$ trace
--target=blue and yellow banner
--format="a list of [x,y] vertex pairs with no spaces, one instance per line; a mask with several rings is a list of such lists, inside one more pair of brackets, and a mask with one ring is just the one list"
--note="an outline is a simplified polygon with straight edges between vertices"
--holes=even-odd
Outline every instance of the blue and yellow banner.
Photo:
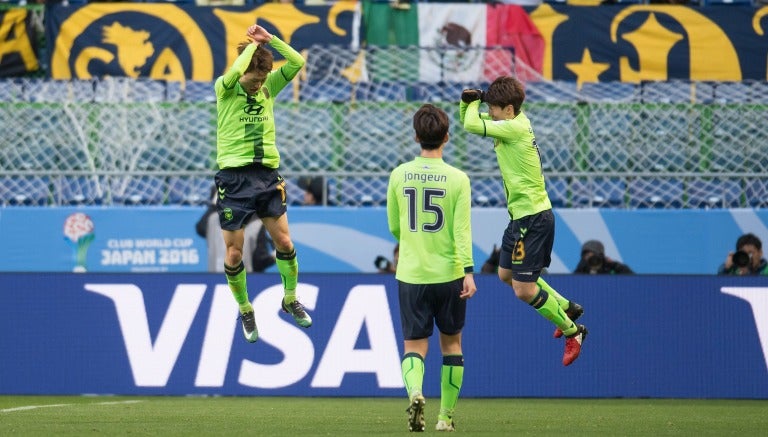
[[13,8],[4,11],[0,10],[0,77],[22,75],[37,71],[39,67],[37,38],[31,22],[32,11],[25,8]]
[[[373,31],[392,33],[392,14],[407,12],[392,10],[361,14],[359,2],[343,1],[329,6],[296,6],[292,4],[264,4],[257,7],[202,7],[139,3],[95,3],[77,7],[53,6],[48,11],[46,32],[51,55],[50,74],[53,79],[86,78],[106,75],[175,80],[211,80],[222,73],[235,57],[235,44],[243,40],[246,27],[256,21],[300,51],[316,44],[338,44],[351,48],[377,38]],[[543,4],[524,9],[545,42],[541,65],[532,66],[546,79],[573,81],[580,83],[616,81],[631,82],[677,79],[731,81],[768,79],[768,7],[692,7],[672,5],[609,5],[594,7]],[[20,54],[30,52],[4,45],[3,50],[20,60]],[[495,5],[474,5],[487,10],[488,17],[495,17]],[[407,25],[418,26],[419,18],[410,20]],[[446,2],[445,8],[459,7]]]
[[339,2],[331,6],[313,6],[297,7],[291,4],[264,4],[257,7],[202,7],[139,3],[92,3],[82,7],[54,6],[49,9],[46,21],[48,44],[51,50],[50,74],[53,79],[84,79],[107,75],[113,76],[146,77],[154,79],[210,81],[224,72],[237,55],[235,48],[238,43],[246,40],[245,31],[250,24],[257,23],[301,51],[315,44],[328,44],[348,45],[352,43],[355,2]]
[[584,7],[552,6],[545,4],[530,12],[530,16],[547,42],[542,72],[544,77],[560,80],[576,81],[580,83],[616,81],[631,82],[679,79],[699,81],[715,81],[766,80],[768,74],[766,62],[768,58],[768,7],[696,7],[661,5],[648,5]]

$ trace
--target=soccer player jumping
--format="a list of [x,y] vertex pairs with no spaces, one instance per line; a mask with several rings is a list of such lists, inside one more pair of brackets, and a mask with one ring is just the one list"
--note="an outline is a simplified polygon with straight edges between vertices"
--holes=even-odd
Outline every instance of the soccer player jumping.
[[464,326],[467,301],[476,291],[473,273],[471,222],[471,191],[469,178],[464,172],[445,163],[442,158],[443,149],[449,138],[449,120],[445,111],[426,103],[414,114],[413,121],[416,140],[421,146],[420,155],[413,160],[400,165],[391,172],[387,193],[388,227],[399,243],[399,258],[396,269],[401,322],[404,339],[404,355],[401,365],[403,378],[409,397],[409,431],[421,432],[425,429],[424,414],[425,399],[422,393],[424,374],[424,362],[434,325],[438,326],[442,357],[440,409],[435,429],[439,431],[455,431],[453,417],[463,380],[464,368],[461,335]]
[[[300,326],[307,328],[312,325],[312,320],[296,297],[298,266],[296,252],[290,236],[288,224],[285,182],[278,172],[280,157],[276,144],[274,113],[273,108],[276,96],[296,75],[305,63],[303,57],[287,44],[258,25],[251,25],[245,34],[251,42],[241,42],[237,48],[239,55],[226,73],[215,80],[215,91],[217,99],[217,162],[219,169],[215,176],[218,199],[217,208],[226,249],[224,269],[228,284],[239,307],[244,336],[248,342],[257,342],[258,334],[254,314],[246,286],[246,273],[243,262],[244,226],[255,213],[260,218],[273,240],[276,250],[276,263],[284,286],[283,311],[290,313]],[[285,57],[287,63],[273,72],[273,54],[264,44],[269,44]]]
[[[555,337],[566,336],[565,350],[562,362],[566,367],[579,357],[582,344],[588,332],[585,326],[573,322],[584,313],[581,306],[564,298],[540,277],[541,270],[549,266],[554,239],[555,223],[550,200],[546,191],[539,150],[530,121],[521,110],[525,97],[523,84],[513,77],[503,76],[493,81],[487,91],[468,89],[462,92],[460,104],[460,120],[467,132],[493,138],[494,148],[504,185],[510,222],[503,235],[498,272],[499,278],[513,288],[517,297],[530,305],[541,315],[556,325]],[[489,113],[480,113],[479,108],[482,101],[488,104]]]

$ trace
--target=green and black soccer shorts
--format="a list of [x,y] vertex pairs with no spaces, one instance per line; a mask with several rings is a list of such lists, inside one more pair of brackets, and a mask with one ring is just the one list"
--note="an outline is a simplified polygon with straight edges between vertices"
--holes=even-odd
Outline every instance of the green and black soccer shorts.
[[214,176],[217,192],[216,204],[222,230],[232,231],[242,229],[250,220],[253,214],[260,218],[282,216],[287,210],[287,203],[285,182],[276,169],[268,168],[258,163],[242,167],[221,169]]
[[542,270],[550,265],[555,233],[555,220],[553,212],[549,209],[533,215],[527,216],[517,220],[511,220],[504,233],[499,259],[499,267],[512,270],[514,280],[521,282],[536,282],[540,275]]
[[463,277],[449,282],[434,284],[410,284],[398,280],[399,301],[402,331],[405,340],[413,340],[431,337],[435,324],[442,334],[453,335],[460,333],[465,324],[466,300],[460,298],[460,293],[463,288]]

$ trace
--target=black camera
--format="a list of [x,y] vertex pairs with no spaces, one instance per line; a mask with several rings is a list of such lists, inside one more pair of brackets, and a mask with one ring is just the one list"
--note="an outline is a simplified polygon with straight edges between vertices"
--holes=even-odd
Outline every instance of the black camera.
[[598,268],[602,266],[604,264],[605,260],[604,255],[600,254],[593,254],[592,256],[588,258],[587,263],[587,265],[591,268]]
[[751,263],[751,254],[740,250],[735,252],[732,256],[732,260],[733,264],[740,268],[748,267]]
[[376,257],[374,261],[374,265],[380,270],[389,271],[392,265],[390,261],[385,257],[381,255],[380,255]]

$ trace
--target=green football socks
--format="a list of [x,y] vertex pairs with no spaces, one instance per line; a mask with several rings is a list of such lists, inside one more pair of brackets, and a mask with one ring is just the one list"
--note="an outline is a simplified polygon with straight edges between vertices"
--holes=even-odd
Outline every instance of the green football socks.
[[568,336],[576,332],[578,328],[567,316],[556,300],[557,299],[550,299],[548,292],[540,288],[538,293],[536,295],[529,303],[536,311],[563,331],[564,335]]
[[410,399],[415,393],[422,393],[424,370],[424,360],[419,354],[411,352],[404,355],[401,365],[402,375],[406,390]]
[[463,363],[463,355],[448,355],[443,357],[443,364],[441,370],[441,402],[438,420],[448,421],[452,419],[459,396],[463,381],[464,366]]
[[540,289],[545,290],[550,296],[554,297],[560,307],[564,310],[568,309],[570,303],[568,299],[565,298],[561,295],[543,279],[544,278],[539,277],[536,282]]
[[238,266],[232,267],[224,264],[224,269],[229,287],[239,307],[241,313],[251,310],[252,306],[248,297],[245,268],[242,260]]
[[276,250],[276,263],[285,291],[284,302],[288,304],[296,300],[296,291],[298,279],[298,263],[295,248],[289,253],[284,253]]

